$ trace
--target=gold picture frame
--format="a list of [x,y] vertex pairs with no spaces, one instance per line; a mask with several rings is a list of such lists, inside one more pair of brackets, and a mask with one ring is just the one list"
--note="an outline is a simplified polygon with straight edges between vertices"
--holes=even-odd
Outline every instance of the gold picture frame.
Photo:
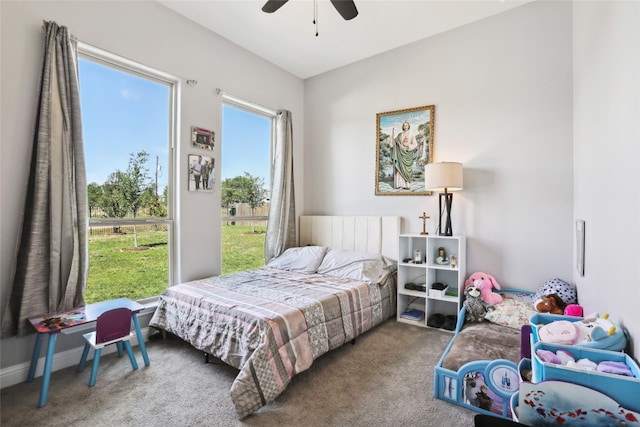
[[435,105],[419,107],[376,114],[376,164],[375,195],[431,195],[431,191],[425,191],[424,178],[424,166],[433,161],[434,135]]

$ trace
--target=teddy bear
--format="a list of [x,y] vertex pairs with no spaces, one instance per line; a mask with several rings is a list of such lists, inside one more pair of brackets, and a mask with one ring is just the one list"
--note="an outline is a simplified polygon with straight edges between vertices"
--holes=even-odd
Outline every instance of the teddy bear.
[[475,272],[466,280],[464,285],[465,287],[474,286],[480,290],[483,301],[491,305],[499,304],[503,302],[503,297],[498,293],[493,292],[493,289],[501,289],[494,277],[489,274],[481,272]]
[[464,291],[465,299],[463,305],[466,309],[466,322],[483,322],[485,318],[485,314],[489,311],[495,308],[481,299],[481,291],[476,287],[472,285],[466,287]]

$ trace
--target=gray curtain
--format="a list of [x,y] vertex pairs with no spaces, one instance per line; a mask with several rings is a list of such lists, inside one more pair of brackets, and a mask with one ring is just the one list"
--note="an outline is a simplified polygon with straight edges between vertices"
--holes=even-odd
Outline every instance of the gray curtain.
[[292,125],[291,115],[290,111],[279,111],[276,116],[276,126],[275,145],[273,151],[271,173],[271,184],[270,207],[265,240],[265,262],[281,254],[286,249],[296,245],[296,223],[294,189]]
[[45,44],[41,83],[27,192],[15,267],[13,285],[8,307],[3,307],[2,338],[31,332],[31,327],[26,320],[28,317],[84,305],[83,291],[86,283],[88,260],[87,212],[88,208],[79,93],[78,87],[77,44],[66,28],[53,22],[45,22],[43,27],[45,34]]

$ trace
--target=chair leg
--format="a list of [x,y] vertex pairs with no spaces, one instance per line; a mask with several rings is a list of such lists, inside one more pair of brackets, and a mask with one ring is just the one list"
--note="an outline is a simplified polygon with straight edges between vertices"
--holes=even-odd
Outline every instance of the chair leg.
[[123,355],[123,342],[121,341],[119,342],[116,343],[116,344],[118,356],[120,359]]
[[138,365],[134,355],[132,347],[130,342],[128,340],[123,342],[126,349],[134,371],[138,369]]
[[87,357],[90,349],[90,346],[87,342],[84,347],[81,359],[78,366],[77,371],[78,373],[82,372],[85,366]]
[[95,385],[96,381],[98,368],[102,349],[98,348],[95,350],[93,363],[92,365],[92,369],[90,377],[89,386],[92,387]]

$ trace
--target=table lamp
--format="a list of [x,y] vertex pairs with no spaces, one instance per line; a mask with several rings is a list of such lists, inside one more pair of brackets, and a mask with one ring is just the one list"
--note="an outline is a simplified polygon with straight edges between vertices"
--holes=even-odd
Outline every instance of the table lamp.
[[[438,227],[440,235],[448,236],[452,236],[451,213],[452,200],[453,196],[452,191],[463,190],[463,168],[461,163],[453,162],[440,162],[438,163],[430,163],[425,166],[425,190],[430,191],[440,191],[439,198],[439,223]],[[443,204],[446,211],[445,225],[443,229]]]

